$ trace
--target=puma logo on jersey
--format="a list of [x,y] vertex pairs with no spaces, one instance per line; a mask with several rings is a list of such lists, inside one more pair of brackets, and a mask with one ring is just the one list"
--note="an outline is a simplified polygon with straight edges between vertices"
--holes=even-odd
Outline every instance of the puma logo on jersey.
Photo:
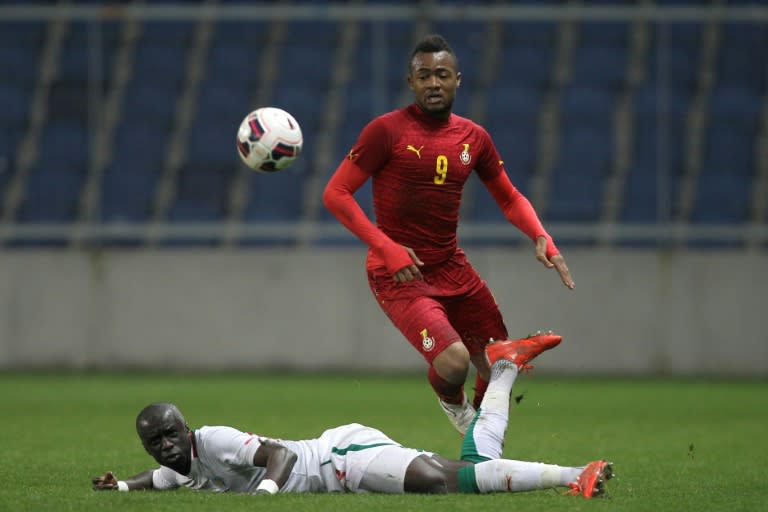
[[416,153],[419,159],[421,158],[420,152],[423,148],[424,147],[423,145],[421,146],[417,149],[412,145],[408,144],[406,149],[415,153]]
[[358,156],[358,153],[354,153],[354,151],[352,148],[347,155],[348,160],[352,160]]

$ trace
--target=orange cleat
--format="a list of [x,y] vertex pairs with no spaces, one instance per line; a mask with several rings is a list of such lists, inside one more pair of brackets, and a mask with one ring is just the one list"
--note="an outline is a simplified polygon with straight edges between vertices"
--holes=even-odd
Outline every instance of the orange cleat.
[[486,360],[489,366],[493,366],[496,361],[505,360],[515,363],[519,369],[529,369],[533,367],[527,364],[542,352],[555,347],[562,341],[562,336],[554,334],[552,331],[537,331],[523,339],[513,340],[505,340],[492,342],[487,345],[485,350]]
[[567,493],[573,495],[581,495],[586,498],[598,497],[606,494],[606,482],[614,476],[613,472],[612,463],[602,460],[592,462],[587,465],[579,476],[577,482],[569,483],[570,489]]

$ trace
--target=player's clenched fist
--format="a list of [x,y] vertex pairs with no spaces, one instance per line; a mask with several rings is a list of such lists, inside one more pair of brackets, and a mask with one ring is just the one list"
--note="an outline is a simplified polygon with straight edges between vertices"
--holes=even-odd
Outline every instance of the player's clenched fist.
[[96,477],[92,478],[92,486],[94,490],[113,490],[117,489],[117,480],[112,472],[108,471],[103,475]]

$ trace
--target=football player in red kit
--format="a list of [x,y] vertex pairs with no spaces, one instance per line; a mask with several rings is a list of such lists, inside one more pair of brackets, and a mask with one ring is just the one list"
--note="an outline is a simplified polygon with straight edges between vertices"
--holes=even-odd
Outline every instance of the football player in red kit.
[[[371,290],[383,311],[429,364],[428,379],[439,398],[440,404],[460,433],[464,434],[485,392],[490,374],[482,352],[490,339],[507,340],[508,331],[492,293],[457,244],[457,227],[462,189],[473,169],[496,200],[507,219],[535,242],[536,258],[549,268],[555,268],[566,288],[573,289],[575,285],[564,259],[529,202],[511,183],[488,131],[468,119],[452,114],[452,104],[461,79],[455,54],[442,36],[430,35],[419,41],[412,52],[407,80],[416,98],[412,105],[375,118],[364,129],[327,184],[323,196],[325,206],[335,217],[369,247],[366,267]],[[352,194],[371,178],[376,226],[366,216]],[[477,369],[474,400],[470,404],[464,391],[470,361]],[[559,343],[560,336],[549,333],[534,336],[546,336]]]

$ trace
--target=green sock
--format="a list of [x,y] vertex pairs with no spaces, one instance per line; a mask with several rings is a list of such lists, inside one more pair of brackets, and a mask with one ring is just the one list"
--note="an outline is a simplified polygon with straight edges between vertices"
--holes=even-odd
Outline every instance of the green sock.
[[458,478],[459,492],[464,493],[471,493],[476,494],[480,492],[476,482],[475,469],[475,465],[469,465],[458,469]]
[[491,459],[479,455],[473,433],[476,422],[480,415],[482,409],[478,409],[476,414],[469,426],[466,432],[462,443],[460,457],[461,460],[476,463],[483,462]]

